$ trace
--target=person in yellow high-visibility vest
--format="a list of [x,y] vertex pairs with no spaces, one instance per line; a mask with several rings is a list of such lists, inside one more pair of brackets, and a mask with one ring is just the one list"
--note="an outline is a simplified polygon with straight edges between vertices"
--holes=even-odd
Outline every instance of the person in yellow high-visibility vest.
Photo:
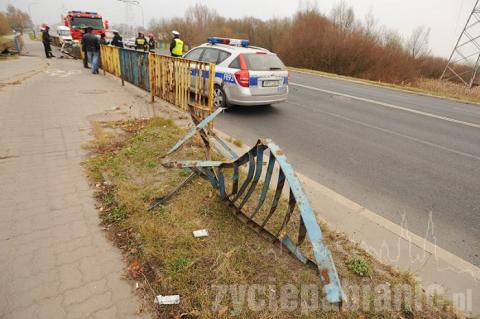
[[175,57],[182,57],[183,53],[183,48],[184,44],[182,40],[180,38],[180,33],[177,31],[172,31],[173,38],[172,39],[170,46],[170,51],[172,56]]
[[136,50],[140,50],[147,51],[148,46],[147,45],[147,41],[143,33],[139,32],[138,35],[138,36],[135,41],[135,46]]

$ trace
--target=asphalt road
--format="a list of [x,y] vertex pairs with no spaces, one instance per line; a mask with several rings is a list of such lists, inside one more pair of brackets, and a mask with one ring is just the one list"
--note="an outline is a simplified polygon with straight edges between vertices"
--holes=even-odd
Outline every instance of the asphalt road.
[[480,267],[480,106],[456,102],[316,76],[292,73],[289,101],[269,107],[236,107],[229,110],[216,121],[217,128],[252,145],[258,137],[270,137],[281,146],[296,169],[301,173],[384,217],[437,244],[441,247]]

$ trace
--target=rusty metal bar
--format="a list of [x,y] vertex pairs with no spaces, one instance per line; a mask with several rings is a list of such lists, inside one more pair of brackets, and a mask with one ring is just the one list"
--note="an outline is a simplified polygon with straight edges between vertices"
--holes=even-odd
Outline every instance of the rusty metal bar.
[[153,205],[147,211],[151,211],[157,207],[164,204],[171,198],[183,187],[191,181],[192,181],[194,177],[198,176],[198,172],[194,171],[181,183],[171,192],[165,196],[163,196],[157,199]]
[[209,122],[213,121],[217,115],[221,113],[224,109],[220,108],[210,115],[189,132],[186,136],[181,139],[163,156],[161,157],[166,157],[166,156],[171,154],[177,150],[186,142],[198,132],[199,132],[205,128]]
[[[168,167],[196,169],[211,182],[212,186],[219,190],[220,197],[233,207],[236,216],[260,234],[264,235],[275,243],[279,243],[304,264],[315,264],[320,275],[327,301],[341,306],[344,296],[338,274],[329,249],[325,244],[321,230],[317,222],[315,214],[303,189],[300,182],[282,150],[271,139],[260,139],[253,148],[235,160],[231,161],[168,161],[163,164]],[[278,177],[273,198],[267,216],[258,220],[258,213],[265,204],[275,167],[278,171]],[[283,189],[287,186],[289,196],[287,208],[279,225],[271,225],[270,229],[276,229],[275,234],[266,228],[267,223],[279,222],[279,218],[271,219],[275,214],[279,214],[278,209]],[[264,181],[258,201],[252,212],[248,212],[249,208],[246,204],[253,194],[262,176],[264,176]],[[287,233],[293,230],[289,226],[293,218],[298,218],[298,225],[297,242],[295,243]],[[310,260],[302,251],[302,245],[307,238],[309,240],[314,258]],[[244,165],[248,165],[248,172],[239,189],[240,169]],[[268,149],[270,156],[266,172],[263,175],[263,155]],[[224,170],[233,170],[232,181],[230,185],[225,184]],[[231,188],[230,196],[226,196],[228,187]],[[184,138],[175,146],[183,144]],[[205,126],[209,121],[202,121]],[[238,203],[239,198],[243,199]]]

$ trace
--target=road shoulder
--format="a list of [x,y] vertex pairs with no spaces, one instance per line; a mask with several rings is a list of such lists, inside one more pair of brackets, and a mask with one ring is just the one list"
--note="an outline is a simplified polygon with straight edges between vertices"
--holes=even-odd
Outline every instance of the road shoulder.
[[[341,195],[304,175],[297,173],[311,202],[318,219],[324,222],[332,229],[345,234],[353,241],[381,262],[412,274],[422,286],[428,295],[441,294],[448,300],[452,302],[457,309],[470,316],[480,314],[480,305],[478,301],[480,294],[480,268],[437,246],[432,238],[423,238],[392,222]],[[227,144],[240,154],[249,150],[246,146],[239,147],[231,143]],[[223,132],[216,130],[218,135],[227,141],[235,140]]]

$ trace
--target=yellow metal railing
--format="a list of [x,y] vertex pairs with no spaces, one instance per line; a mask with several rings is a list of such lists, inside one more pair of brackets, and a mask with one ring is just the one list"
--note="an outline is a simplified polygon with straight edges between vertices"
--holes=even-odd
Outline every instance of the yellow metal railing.
[[[167,56],[150,53],[148,56],[148,76],[150,84],[150,92],[152,101],[158,97],[195,116],[196,120],[203,120],[215,110],[213,105],[214,95],[215,69],[214,64]],[[106,45],[101,45],[101,53],[100,51],[102,69],[106,72],[123,79],[127,71],[125,62],[122,63],[123,53],[120,48]],[[144,52],[137,53],[144,55]],[[211,129],[213,124],[209,124]]]
[[194,110],[195,114],[200,120],[205,118],[214,111],[213,103],[215,70],[214,64],[154,54],[150,54],[149,58],[150,78],[150,88],[152,99],[156,96],[186,111]]
[[121,70],[119,52],[120,49],[117,47],[105,45],[101,45],[100,55],[101,57],[101,63],[104,73],[107,72],[117,77],[121,77]]

